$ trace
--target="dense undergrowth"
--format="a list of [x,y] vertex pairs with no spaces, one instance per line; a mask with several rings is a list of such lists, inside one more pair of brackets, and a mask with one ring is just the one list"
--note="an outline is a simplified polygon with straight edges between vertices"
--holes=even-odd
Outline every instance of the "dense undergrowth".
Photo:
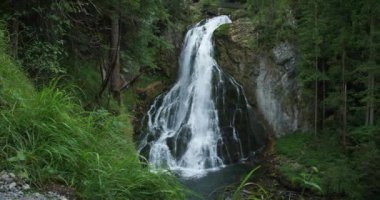
[[146,168],[142,167],[132,141],[132,128],[127,112],[118,116],[114,116],[103,110],[85,111],[78,99],[67,94],[64,89],[58,89],[55,82],[37,91],[16,63],[7,55],[6,36],[3,31],[0,31],[0,161],[0,169],[10,170],[37,186],[49,185],[51,183],[59,183],[76,189],[79,196],[85,199],[184,199],[185,192],[172,176],[168,175],[150,173]]
[[338,136],[330,133],[322,133],[316,137],[311,134],[305,134],[299,133],[280,138],[276,143],[276,150],[280,158],[280,173],[296,187],[312,190],[326,197],[337,196],[344,196],[350,199],[373,199],[378,197],[379,193],[379,185],[378,180],[380,176],[378,169],[380,157],[379,156],[379,148],[380,138],[373,138],[373,140],[358,144],[350,149],[344,149],[340,143]]

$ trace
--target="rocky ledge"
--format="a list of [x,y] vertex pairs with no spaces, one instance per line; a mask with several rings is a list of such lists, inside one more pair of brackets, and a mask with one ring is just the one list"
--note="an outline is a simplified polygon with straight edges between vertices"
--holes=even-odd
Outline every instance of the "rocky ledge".
[[1,172],[0,173],[0,199],[3,200],[67,200],[68,198],[54,192],[45,192],[41,193],[37,192],[30,187],[22,178],[15,176],[15,174],[3,171]]

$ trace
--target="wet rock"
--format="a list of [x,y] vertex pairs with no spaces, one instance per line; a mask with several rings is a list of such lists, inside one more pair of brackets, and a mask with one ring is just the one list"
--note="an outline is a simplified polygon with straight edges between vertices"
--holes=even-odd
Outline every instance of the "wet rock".
[[259,66],[259,74],[256,79],[257,86],[256,91],[257,104],[263,115],[273,130],[276,137],[279,137],[296,130],[300,128],[300,100],[300,92],[295,79],[291,78],[293,66],[288,69],[289,70],[281,68],[281,66],[274,65],[269,59],[262,59]]
[[296,77],[297,54],[295,46],[288,42],[282,42],[275,45],[271,50],[258,52],[258,50],[253,48],[255,44],[258,33],[250,19],[245,18],[241,18],[233,21],[228,32],[229,36],[219,37],[215,38],[217,61],[221,68],[232,76],[243,86],[248,100],[255,110],[260,111],[262,118],[264,118],[269,126],[267,128],[271,129],[277,137],[293,132],[300,129],[306,129],[308,124],[304,116],[306,116],[306,109],[301,107],[302,100],[300,88],[298,87]]
[[[256,72],[256,66],[258,61],[258,57],[255,52],[250,49],[250,43],[254,41],[254,35],[248,30],[238,26],[254,26],[246,22],[239,22],[237,25],[235,21],[230,25],[229,37],[217,37],[217,34],[215,34],[215,51],[216,56],[215,57],[220,67],[227,73],[233,76],[243,87],[246,95],[250,103],[254,105],[256,103],[255,92],[253,89],[257,86],[254,80]],[[243,40],[239,39],[246,38]]]
[[272,49],[272,52],[274,56],[274,60],[277,65],[284,65],[284,64],[292,59],[295,59],[296,54],[295,53],[293,46],[287,42],[284,42],[279,44]]

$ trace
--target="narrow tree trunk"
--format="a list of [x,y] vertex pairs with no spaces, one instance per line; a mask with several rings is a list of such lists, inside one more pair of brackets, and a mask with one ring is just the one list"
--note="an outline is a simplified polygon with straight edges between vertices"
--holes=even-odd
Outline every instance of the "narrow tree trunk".
[[325,70],[325,62],[322,62],[322,71],[323,75],[322,86],[322,94],[323,92],[322,96],[323,100],[322,98],[322,130],[326,129],[325,128],[325,107],[326,91],[326,84],[325,75],[326,77]]
[[101,98],[103,93],[108,86],[111,93],[113,97],[117,102],[120,107],[122,100],[121,90],[124,84],[124,82],[122,78],[120,62],[120,23],[120,16],[117,14],[113,14],[110,16],[111,24],[111,35],[110,52],[110,56],[107,69],[104,74],[104,70],[100,69],[100,73],[102,74],[102,79],[103,79],[99,94],[99,99]]
[[346,142],[347,120],[347,84],[345,79],[346,61],[346,52],[347,51],[343,50],[342,55],[342,90],[343,96],[342,121],[342,142],[344,146],[346,146]]
[[272,7],[271,12],[271,13],[272,17],[271,15],[272,19],[270,20],[274,21],[276,17],[276,1],[274,0],[272,0],[271,3],[272,6],[270,7]]
[[[314,109],[314,133],[315,137],[317,135],[318,127],[318,52],[318,45],[319,44],[315,43],[315,71],[316,75],[315,82],[315,90]],[[317,9],[317,4],[318,3],[314,2],[314,27],[314,32],[315,40],[318,36],[318,32],[317,29],[318,25],[317,16],[318,12],[317,14],[318,7]]]
[[[375,80],[374,75],[372,71],[372,69],[368,69],[368,83],[367,87],[368,93],[367,99],[368,98],[367,102],[366,125],[370,126],[374,125],[374,90]],[[374,63],[375,65],[374,52],[373,36],[374,26],[373,17],[372,15],[370,23],[369,42],[369,63],[371,64],[371,68]]]
[[[314,133],[315,137],[317,135],[318,127],[318,78],[316,78],[315,83],[315,91],[314,108]],[[315,63],[315,68],[317,74],[318,71],[318,60],[316,56]]]
[[371,74],[370,77],[370,81],[371,87],[370,94],[371,98],[369,108],[369,124],[370,126],[374,125],[375,116],[374,115],[375,112],[374,107],[375,109],[374,100],[375,97],[374,92],[374,87],[375,79],[373,74]]
[[367,126],[371,126],[374,125],[374,83],[375,81],[373,73],[369,73],[368,76],[367,91],[368,89],[367,96],[367,104],[366,109],[367,107],[366,114],[366,124]]

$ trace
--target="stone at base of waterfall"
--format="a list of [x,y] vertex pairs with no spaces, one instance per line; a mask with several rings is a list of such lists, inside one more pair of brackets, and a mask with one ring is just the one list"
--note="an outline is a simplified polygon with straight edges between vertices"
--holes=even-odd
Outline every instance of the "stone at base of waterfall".
[[3,171],[1,172],[0,173],[0,200],[67,200],[67,198],[61,195],[54,192],[48,192],[45,194],[30,191],[31,187],[21,178],[16,176],[15,174],[4,171]]

